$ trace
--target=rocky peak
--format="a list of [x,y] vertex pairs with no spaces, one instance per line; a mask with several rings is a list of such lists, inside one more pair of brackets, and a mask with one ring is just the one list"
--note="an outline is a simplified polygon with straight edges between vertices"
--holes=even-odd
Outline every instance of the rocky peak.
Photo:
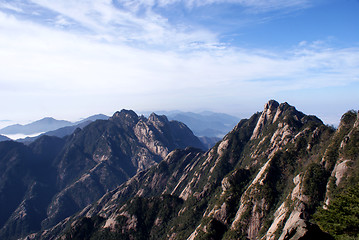
[[164,127],[165,125],[169,123],[169,122],[166,116],[164,115],[158,115],[154,113],[153,113],[149,116],[148,121],[148,123],[156,127],[157,129],[160,128]]
[[270,100],[269,102],[265,104],[264,109],[261,116],[263,119],[264,123],[268,122],[272,122],[277,112],[278,106],[279,108],[279,104],[278,102],[274,100]]
[[279,105],[280,104],[276,101],[274,100],[270,100],[265,104],[264,111],[269,110],[276,110]]
[[319,123],[323,123],[317,118],[312,116],[307,116],[286,102],[280,104],[274,100],[270,100],[269,102],[265,104],[264,109],[261,113],[256,126],[251,137],[251,140],[257,139],[263,136],[263,132],[269,125],[274,124],[282,124],[277,126],[286,127],[284,126],[291,127],[300,128],[304,124],[310,121],[314,121]]
[[[41,226],[45,228],[53,226],[101,197],[106,193],[118,187],[127,180],[135,175],[153,166],[166,157],[169,152],[177,148],[184,148],[188,146],[201,147],[201,143],[195,135],[182,123],[170,121],[164,116],[159,116],[153,113],[148,119],[130,110],[122,110],[117,112],[108,120],[95,121],[82,129],[78,128],[73,134],[63,139],[55,137],[43,136],[28,146],[14,142],[0,142],[0,187],[0,200],[0,239],[4,239],[4,236],[16,237],[26,233],[40,230]],[[151,179],[151,183],[161,182],[161,187],[165,185],[160,174],[156,174],[161,178]],[[23,228],[22,232],[17,230]],[[177,166],[174,161],[173,166]],[[13,226],[22,226],[17,228]],[[14,193],[13,189],[17,189]]]
[[359,112],[353,111],[353,110],[345,113],[341,118],[340,123],[338,128],[338,132],[342,131],[344,129],[349,127],[349,128],[354,125],[358,125],[359,121]]
[[256,139],[259,137],[264,127],[267,123],[272,123],[274,119],[276,121],[280,113],[280,111],[278,112],[279,103],[278,102],[274,100],[270,100],[269,102],[265,104],[263,112],[262,112],[260,117],[254,130],[252,135],[251,140]]
[[357,117],[356,121],[354,125],[354,127],[358,127],[359,125],[359,110],[357,113]]
[[164,122],[168,122],[168,120],[166,116],[164,115],[158,115],[154,113],[151,113],[151,114],[148,119],[149,121],[154,122],[159,122],[157,121]]
[[113,121],[117,123],[123,124],[127,126],[135,126],[139,120],[139,118],[137,114],[133,111],[131,110],[127,110],[123,109],[123,110],[115,112],[114,114],[109,120]]
[[[72,227],[70,231],[82,233],[83,226],[94,224],[94,231],[87,235],[104,236],[108,233],[107,229],[119,239],[124,236],[128,239],[140,235],[147,239],[155,236],[162,239],[279,239],[287,240],[304,239],[331,239],[311,222],[313,214],[325,198],[326,187],[334,185],[336,191],[349,182],[349,176],[357,178],[357,165],[359,130],[359,112],[350,111],[343,118],[342,125],[345,131],[335,134],[334,129],[326,126],[316,117],[306,115],[287,103],[281,103],[271,100],[264,107],[263,111],[255,114],[249,119],[242,119],[234,129],[220,142],[210,150],[204,153],[197,149],[189,148],[168,152],[173,148],[181,145],[177,138],[182,135],[178,130],[185,134],[185,126],[174,121],[168,122],[166,117],[153,114],[147,119],[141,116],[133,131],[143,147],[155,155],[160,154],[165,160],[145,171],[137,172],[135,176],[114,190],[108,192],[95,204],[86,208],[80,213],[57,228],[44,232],[45,236],[59,236],[59,232],[66,224]],[[333,168],[323,168],[322,158],[332,162]],[[146,233],[139,223],[146,219],[151,219],[145,227]],[[86,225],[76,225],[76,221],[80,223],[85,218]],[[102,221],[102,225],[96,229],[97,221]]]

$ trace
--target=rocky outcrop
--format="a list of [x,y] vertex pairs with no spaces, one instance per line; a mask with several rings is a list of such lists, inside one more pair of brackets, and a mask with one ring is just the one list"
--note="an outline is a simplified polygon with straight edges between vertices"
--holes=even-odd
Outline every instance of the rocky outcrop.
[[[107,194],[135,175],[155,165],[168,155],[172,150],[189,146],[204,148],[199,140],[186,125],[175,121],[170,121],[164,116],[159,116],[153,113],[148,119],[139,116],[132,110],[123,110],[115,113],[109,120],[101,120],[91,123],[82,129],[78,129],[71,135],[62,139],[54,137],[43,136],[28,146],[4,141],[2,149],[0,145],[0,166],[7,166],[7,168],[0,167],[0,175],[8,177],[0,179],[0,191],[0,201],[4,200],[8,203],[0,202],[2,206],[12,206],[7,210],[0,213],[0,239],[19,236],[53,226]],[[151,181],[155,184],[166,184],[160,181],[161,175],[156,175]],[[18,194],[11,194],[11,188],[17,188]],[[14,145],[15,149],[8,147]],[[17,164],[11,165],[11,161]]]
[[[308,239],[333,239],[329,235],[321,231],[319,227],[313,223],[313,214],[325,199],[330,199],[334,191],[341,191],[350,179],[357,179],[357,163],[359,152],[357,144],[359,137],[357,112],[349,112],[343,116],[341,126],[336,130],[323,124],[318,118],[301,113],[287,103],[280,104],[272,100],[265,105],[263,112],[255,114],[250,118],[241,120],[234,129],[212,148],[206,152],[191,148],[169,152],[163,161],[145,171],[137,172],[134,176],[114,190],[108,192],[95,203],[85,208],[79,213],[63,221],[53,228],[30,237],[50,240],[60,235],[64,239],[70,239],[78,234],[86,223],[97,237],[106,237],[110,230],[113,238],[136,239],[139,233],[143,238],[178,239],[278,239],[285,240]],[[163,145],[147,144],[146,141],[159,141],[157,132],[165,136],[174,136],[164,118],[153,116],[148,119],[140,119],[131,126],[148,126],[134,131],[134,136],[153,154],[169,146],[167,141],[160,141]]]
[[[275,101],[274,100],[270,100],[269,102],[265,104],[264,109],[257,123],[250,140],[253,140],[259,138],[262,133],[265,125],[267,124],[271,124],[273,121],[275,116],[277,117],[277,112],[279,104]],[[280,111],[278,111],[278,116],[280,113]],[[276,118],[275,118],[276,121],[278,119]]]
[[328,147],[324,156],[322,160],[322,164],[331,172],[331,177],[328,181],[324,208],[325,208],[329,205],[334,192],[340,192],[349,183],[348,180],[351,176],[357,174],[353,170],[357,166],[357,162],[355,156],[357,156],[359,152],[358,148],[359,134],[359,112],[349,111],[342,116],[341,121],[337,130],[334,135],[330,145]]

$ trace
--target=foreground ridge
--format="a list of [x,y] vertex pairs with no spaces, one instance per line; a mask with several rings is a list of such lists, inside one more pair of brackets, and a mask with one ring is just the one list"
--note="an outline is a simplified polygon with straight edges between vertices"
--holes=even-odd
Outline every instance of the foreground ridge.
[[350,111],[344,114],[338,129],[327,126],[317,117],[306,115],[287,103],[281,103],[271,100],[264,107],[263,111],[255,114],[248,119],[241,120],[234,129],[206,153],[194,148],[178,149],[171,152],[158,164],[144,171],[139,171],[131,178],[115,189],[106,193],[97,201],[76,214],[62,221],[50,229],[27,236],[27,239],[251,239],[332,239],[343,235],[354,236],[358,235],[358,230],[347,231],[344,223],[341,231],[330,231],[321,212],[335,203],[349,189],[358,189],[359,171],[358,161],[359,155],[359,112]]
[[170,121],[164,116],[153,114],[147,119],[129,110],[124,110],[115,113],[109,120],[99,120],[91,123],[82,129],[78,128],[72,135],[63,138],[42,136],[27,147],[23,144],[10,141],[0,143],[0,239],[15,239],[33,232],[52,227],[100,198],[106,193],[114,189],[137,173],[145,170],[157,164],[172,150],[189,146],[201,148],[202,144],[187,126],[180,122]]

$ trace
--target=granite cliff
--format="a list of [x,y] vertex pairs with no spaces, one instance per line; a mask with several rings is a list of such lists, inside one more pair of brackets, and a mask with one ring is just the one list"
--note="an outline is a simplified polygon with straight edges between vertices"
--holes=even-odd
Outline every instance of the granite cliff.
[[172,150],[189,146],[201,148],[202,145],[187,126],[182,123],[168,120],[165,116],[151,115],[148,119],[137,115],[134,111],[122,110],[121,112],[117,112],[108,120],[99,120],[90,124],[83,129],[77,129],[72,135],[62,138],[42,136],[28,146],[18,143],[9,141],[0,143],[0,204],[1,208],[0,221],[0,239],[14,239],[42,229],[49,228],[97,200],[106,193],[114,189],[137,173],[152,167],[162,160]]
[[146,171],[140,172],[119,187],[107,193],[96,202],[49,230],[32,235],[29,239],[221,239],[292,239],[334,239],[320,228],[313,217],[318,210],[330,206],[330,201],[358,180],[359,133],[359,113],[352,111],[344,114],[338,129],[327,126],[315,116],[308,116],[286,103],[280,104],[272,99],[265,106],[263,111],[255,114],[251,118],[243,120],[214,147],[205,153],[195,149],[189,148],[171,151],[164,160]]
[[[104,129],[94,123],[92,132],[86,128],[61,141],[64,146],[59,148],[59,153],[52,164],[56,172],[54,181],[60,190],[50,198],[47,213],[41,224],[42,230],[28,235],[22,239],[248,239],[278,239],[282,240],[315,239],[354,239],[359,235],[357,210],[355,203],[359,201],[359,112],[351,111],[344,114],[338,129],[326,125],[315,116],[306,115],[287,103],[281,103],[271,100],[264,107],[263,111],[256,113],[248,119],[243,119],[219,142],[207,152],[183,144],[193,139],[190,134],[181,135],[187,131],[185,125],[175,122],[175,128],[162,116],[139,117],[131,111],[125,111],[114,115]],[[75,205],[77,213],[62,215],[56,212],[66,211],[67,207],[53,202],[64,203],[69,198],[80,202]],[[29,150],[22,146],[22,159],[31,159],[32,155],[42,151]],[[25,203],[11,215],[19,218],[27,215]],[[83,153],[82,166],[71,160],[75,151]],[[74,177],[61,171],[67,167],[82,173]],[[108,183],[109,174],[108,167],[114,172],[113,182]],[[86,198],[94,193],[99,193],[92,202]],[[107,164],[112,161],[126,163],[122,165]],[[90,136],[96,136],[97,141],[86,141]],[[32,149],[42,149],[31,144]],[[133,146],[133,138],[138,144]],[[83,148],[78,148],[78,141]]]

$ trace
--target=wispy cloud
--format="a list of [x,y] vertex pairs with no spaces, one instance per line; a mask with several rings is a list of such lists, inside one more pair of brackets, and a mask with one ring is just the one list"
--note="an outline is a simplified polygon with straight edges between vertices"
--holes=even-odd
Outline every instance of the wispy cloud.
[[211,31],[204,27],[200,27],[200,24],[195,25],[171,24],[168,19],[161,14],[161,11],[166,11],[166,8],[180,3],[192,9],[215,4],[232,4],[240,6],[253,12],[266,12],[281,9],[291,9],[303,7],[308,5],[308,0],[295,0],[291,1],[277,0],[266,1],[262,0],[193,0],[186,1],[182,0],[133,0],[123,1],[101,0],[96,1],[84,0],[71,1],[61,0],[56,1],[50,0],[27,0],[23,1],[15,0],[14,1],[1,3],[0,7],[6,10],[11,10],[15,9],[18,14],[26,15],[29,19],[45,19],[47,24],[52,24],[56,27],[65,28],[68,30],[80,31],[86,31],[89,36],[98,39],[112,43],[124,43],[140,46],[144,45],[165,48],[171,48],[175,47],[184,48],[201,45],[204,47],[208,46],[211,48],[220,44],[219,37],[220,33]]
[[7,67],[0,70],[3,84],[23,86],[22,91],[37,92],[48,92],[54,90],[63,90],[69,94],[81,92],[85,94],[122,94],[137,93],[165,94],[168,92],[185,91],[199,88],[208,93],[220,91],[224,94],[231,93],[235,94],[236,88],[257,89],[258,93],[269,90],[273,92],[296,88],[300,89],[341,85],[358,80],[359,72],[359,48],[336,49],[323,46],[303,43],[289,51],[279,53],[253,49],[229,48],[198,49],[190,52],[164,51],[140,49],[125,45],[114,45],[96,41],[66,32],[53,30],[32,23],[20,21],[4,14],[0,14],[0,26],[4,34],[0,41],[0,49],[2,56],[0,64]]
[[237,2],[245,6],[250,8],[253,12],[267,12],[279,10],[293,10],[306,8],[310,6],[310,1],[306,0],[293,0],[289,1],[283,0],[239,0],[235,1],[235,0],[232,2]]
[[257,12],[270,11],[281,9],[292,8],[301,8],[306,7],[310,4],[308,0],[293,0],[289,1],[285,0],[129,0],[122,3],[122,5],[132,10],[136,11],[142,7],[147,7],[151,8],[155,6],[165,7],[166,6],[178,3],[181,3],[190,8],[216,4],[236,4],[244,7],[256,9]]
[[[133,4],[125,4],[125,8],[121,8],[119,4],[115,4],[110,0],[90,1],[86,0],[76,1],[60,1],[38,0],[34,0],[28,3],[34,4],[39,8],[46,9],[54,13],[52,16],[47,15],[48,22],[52,21],[55,26],[68,26],[73,25],[75,31],[81,29],[86,31],[89,37],[113,43],[123,43],[137,45],[150,45],[166,47],[166,46],[185,45],[195,41],[200,42],[207,43],[216,41],[216,35],[204,29],[191,29],[180,26],[173,26],[168,23],[167,19],[148,8],[140,15],[136,12],[132,11],[134,7]],[[29,5],[22,7],[32,7]],[[139,1],[137,4],[142,5]]]
[[[10,107],[3,100],[0,107],[4,112],[11,112],[11,108],[22,109],[30,114],[36,111],[57,117],[55,112],[65,112],[70,107],[78,109],[93,109],[94,113],[102,112],[105,105],[109,114],[120,105],[136,109],[171,108],[185,109],[190,107],[223,106],[230,102],[236,103],[248,99],[260,98],[268,99],[284,91],[322,88],[343,86],[359,82],[359,48],[332,48],[323,41],[310,42],[302,41],[291,49],[277,51],[261,49],[247,49],[230,45],[219,41],[219,33],[211,31],[203,27],[174,25],[156,10],[182,1],[178,0],[146,0],[115,2],[108,0],[92,1],[88,0],[68,1],[37,0],[4,2],[0,2],[0,66],[7,66],[0,68],[0,93],[3,98],[13,99]],[[307,6],[308,2],[304,0],[291,1],[277,0],[264,1],[256,0],[194,0],[186,2],[188,9],[225,2],[229,4],[238,4],[254,13],[282,9],[296,9]]]
[[7,2],[0,2],[0,9],[3,9],[12,11],[16,12],[23,13],[23,10],[15,5],[16,4],[11,4]]

